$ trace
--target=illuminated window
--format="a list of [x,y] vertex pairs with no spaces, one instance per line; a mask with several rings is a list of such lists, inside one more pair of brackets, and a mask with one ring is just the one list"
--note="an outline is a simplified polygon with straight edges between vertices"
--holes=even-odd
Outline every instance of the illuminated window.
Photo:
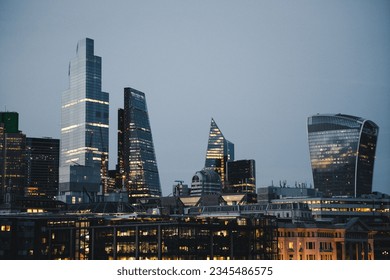
[[11,231],[11,226],[9,225],[1,225],[1,231],[6,231],[7,232]]

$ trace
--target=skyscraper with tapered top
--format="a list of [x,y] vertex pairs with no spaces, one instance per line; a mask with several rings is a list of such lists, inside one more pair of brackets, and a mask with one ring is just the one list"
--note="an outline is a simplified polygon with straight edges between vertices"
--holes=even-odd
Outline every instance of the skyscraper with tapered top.
[[221,179],[222,185],[225,186],[227,178],[227,162],[234,159],[234,144],[226,139],[212,117],[211,122],[208,143],[205,165],[205,169],[210,169],[216,171],[219,175]]
[[129,201],[133,203],[140,199],[157,197],[161,197],[161,189],[159,175],[155,153],[152,135],[145,95],[144,93],[132,88],[128,87],[124,89],[124,109],[119,109],[118,114],[119,119],[118,136],[118,163],[120,175],[123,179],[124,186],[128,191],[129,197]]
[[70,61],[69,68],[69,89],[63,92],[62,97],[60,165],[59,190],[59,195],[62,200],[69,203],[88,202],[86,199],[93,200],[93,198],[101,189],[101,178],[107,174],[109,114],[109,94],[102,91],[101,81],[102,79],[102,58],[94,55],[94,40],[87,38],[78,41],[76,52],[76,57]]

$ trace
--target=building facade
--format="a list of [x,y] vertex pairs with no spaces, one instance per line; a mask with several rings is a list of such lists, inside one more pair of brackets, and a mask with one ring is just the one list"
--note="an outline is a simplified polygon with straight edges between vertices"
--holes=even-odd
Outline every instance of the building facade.
[[8,205],[18,197],[23,197],[27,181],[26,162],[26,136],[19,130],[18,113],[14,112],[0,112],[0,204],[4,203]]
[[222,190],[222,185],[220,177],[218,173],[217,172],[210,169],[206,169],[196,172],[192,178],[190,194],[192,196],[199,196],[209,194],[221,194]]
[[0,216],[0,259],[16,260],[41,259],[58,260],[62,259],[71,260],[217,260],[271,260],[277,258],[277,224],[274,218],[265,216],[247,217],[239,217],[234,219],[214,218],[165,218],[157,216],[151,216],[137,217],[129,215],[124,217],[109,215],[37,215],[30,217],[16,215]]
[[372,121],[353,116],[338,114],[336,115],[316,115],[308,118],[308,136],[310,156],[313,176],[314,186],[326,196],[345,195],[358,197],[363,194],[368,194],[372,192],[372,182],[377,138],[379,129],[377,125]]
[[58,192],[59,176],[59,139],[45,138],[35,138],[27,137],[26,142],[27,168],[27,183],[26,196],[35,196],[53,199],[57,196]]
[[118,134],[118,148],[123,150],[118,151],[118,164],[125,187],[128,191],[130,201],[134,202],[141,198],[156,197],[161,197],[161,188],[151,129],[147,107],[145,95],[144,93],[135,89],[128,87],[124,89],[124,109],[118,113],[119,119],[118,123],[122,125]]
[[365,222],[371,219],[383,217],[388,217],[390,214],[390,198],[386,195],[380,196],[371,195],[358,198],[336,197],[329,198],[325,197],[311,197],[301,198],[303,197],[275,199],[270,202],[273,204],[306,203],[311,210],[314,218],[318,221],[341,222],[347,222],[350,218],[358,217]]
[[102,62],[101,57],[94,55],[94,41],[88,38],[78,41],[76,52],[76,57],[70,61],[69,68],[69,89],[63,92],[62,96],[60,170],[59,179],[59,196],[61,200],[69,203],[82,202],[87,199],[86,194],[90,200],[94,196],[101,190],[102,180],[107,174],[108,160],[108,148],[109,144],[108,139],[109,117],[109,94],[101,91],[102,69]]
[[274,200],[285,198],[303,198],[320,197],[316,189],[308,188],[305,183],[301,183],[296,185],[296,187],[292,187],[286,186],[285,187],[271,186],[257,188],[257,201],[260,203],[266,204]]
[[234,193],[256,193],[256,173],[255,160],[238,160],[234,161],[227,161],[227,177],[228,183],[225,189],[225,192]]
[[214,171],[218,173],[221,179],[222,184],[225,185],[227,180],[227,162],[231,160],[232,162],[234,159],[234,144],[226,139],[217,125],[213,118],[211,122],[208,143],[206,155],[205,165],[205,169],[209,169]]
[[374,260],[374,232],[369,230],[367,226],[356,217],[345,224],[302,224],[294,224],[278,223],[278,259],[281,260]]
[[190,189],[187,184],[184,184],[184,181],[178,180],[176,180],[174,185],[172,187],[172,195],[176,197],[181,196],[189,196],[190,194]]

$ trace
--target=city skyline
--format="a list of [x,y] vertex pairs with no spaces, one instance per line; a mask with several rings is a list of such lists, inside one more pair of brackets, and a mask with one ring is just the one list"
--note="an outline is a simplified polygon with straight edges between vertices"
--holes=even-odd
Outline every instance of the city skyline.
[[[384,1],[367,2],[363,1],[328,1],[313,3],[303,1],[272,3],[264,1],[229,2],[183,3],[176,1],[139,3],[117,1],[112,6],[100,1],[62,2],[37,1],[33,3],[25,2],[3,1],[0,5],[0,21],[3,27],[0,42],[1,52],[0,98],[1,110],[19,112],[20,128],[27,137],[49,136],[60,139],[60,94],[68,88],[67,68],[78,40],[87,37],[95,39],[95,53],[104,59],[102,88],[110,94],[110,169],[114,169],[117,155],[116,110],[121,107],[123,88],[130,86],[146,93],[163,194],[168,195],[176,179],[189,183],[194,173],[202,168],[206,154],[209,123],[213,117],[228,139],[235,143],[236,158],[256,160],[257,174],[257,187],[285,180],[292,186],[295,181],[311,183],[312,179],[306,128],[306,117],[319,113],[340,113],[353,115],[374,121],[380,128],[374,171],[373,190],[389,193],[390,138],[389,55],[389,3]],[[86,9],[93,11],[84,17]]]

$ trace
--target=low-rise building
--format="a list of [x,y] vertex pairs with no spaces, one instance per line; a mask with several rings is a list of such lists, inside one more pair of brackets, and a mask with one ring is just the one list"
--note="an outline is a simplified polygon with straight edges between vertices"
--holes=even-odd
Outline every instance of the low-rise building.
[[374,232],[370,230],[362,221],[357,218],[353,218],[348,223],[342,224],[333,224],[313,223],[297,224],[278,222],[278,259],[281,260],[374,260],[374,241],[373,236]]
[[212,259],[217,260],[239,259],[243,260],[256,259],[277,259],[277,226],[276,219],[272,217],[259,215],[248,217],[171,217],[155,215],[142,215],[134,213],[121,215],[87,214],[50,215],[46,214],[24,215],[0,215],[0,259],[17,260],[39,259],[100,260],[144,260],[148,259],[171,260],[189,259],[202,260]]

